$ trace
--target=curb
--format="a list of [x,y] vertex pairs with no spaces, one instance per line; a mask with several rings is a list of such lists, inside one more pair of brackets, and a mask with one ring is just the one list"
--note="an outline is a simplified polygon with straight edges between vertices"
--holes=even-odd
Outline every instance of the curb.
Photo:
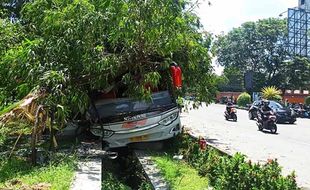
[[[206,140],[206,144],[209,146],[210,146],[215,149],[223,155],[225,155],[229,157],[232,157],[233,155],[233,154],[228,152],[228,151],[221,149],[218,147],[212,144],[207,141]],[[189,130],[188,131],[185,127],[187,133],[193,138],[197,140],[199,139],[199,137]]]
[[170,189],[168,183],[165,181],[156,165],[149,155],[146,152],[142,151],[134,150],[135,154],[139,161],[148,179],[151,183],[153,187],[154,190],[168,190]]

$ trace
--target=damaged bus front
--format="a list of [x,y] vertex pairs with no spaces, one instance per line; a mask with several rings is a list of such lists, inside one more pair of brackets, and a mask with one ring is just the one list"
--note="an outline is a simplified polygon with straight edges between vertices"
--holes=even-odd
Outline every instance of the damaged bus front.
[[135,142],[145,142],[165,140],[175,136],[180,132],[181,128],[179,112],[177,104],[168,91],[160,91],[152,94],[152,101],[150,102],[140,101],[128,98],[101,99],[96,101],[93,108],[89,112],[88,116],[92,123],[90,130],[95,136],[101,136],[104,141],[106,141],[111,148],[122,147]]

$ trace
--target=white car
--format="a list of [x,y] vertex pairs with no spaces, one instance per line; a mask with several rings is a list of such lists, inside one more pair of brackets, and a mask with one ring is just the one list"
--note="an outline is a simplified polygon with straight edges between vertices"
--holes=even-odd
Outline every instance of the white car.
[[110,148],[122,147],[135,142],[145,142],[165,140],[175,136],[180,132],[181,128],[179,110],[175,102],[172,98],[168,91],[160,91],[152,94],[152,102],[139,101],[127,98],[106,99],[100,100],[95,102],[95,108],[90,109],[88,116],[93,123],[90,128],[90,131],[97,136],[103,136],[103,140],[107,142]]

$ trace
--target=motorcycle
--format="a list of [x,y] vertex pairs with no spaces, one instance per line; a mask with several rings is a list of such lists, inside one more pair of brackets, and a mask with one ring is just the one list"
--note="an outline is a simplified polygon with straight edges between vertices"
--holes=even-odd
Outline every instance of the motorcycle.
[[275,114],[271,111],[268,111],[268,112],[261,114],[263,113],[258,112],[258,118],[256,119],[256,123],[258,127],[259,131],[263,131],[265,129],[270,130],[271,133],[275,134],[277,131],[276,118]]
[[225,119],[227,120],[231,119],[236,122],[237,120],[237,116],[236,112],[237,112],[236,108],[233,107],[231,108],[230,109],[225,111],[224,114]]
[[293,109],[295,112],[297,117],[304,118],[309,118],[310,116],[309,110],[308,110],[301,108],[297,108]]
[[301,118],[310,118],[310,111],[308,106],[298,105],[294,105],[290,107],[292,108],[291,109],[295,112],[296,116],[296,117]]

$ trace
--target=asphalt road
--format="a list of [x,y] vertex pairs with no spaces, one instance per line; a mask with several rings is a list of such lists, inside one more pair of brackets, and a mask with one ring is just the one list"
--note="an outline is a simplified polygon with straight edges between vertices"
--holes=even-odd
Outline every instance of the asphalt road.
[[265,132],[258,131],[255,121],[249,120],[247,110],[237,110],[238,121],[236,122],[225,120],[223,114],[225,110],[225,105],[212,104],[207,107],[205,105],[197,109],[192,109],[181,114],[181,121],[183,125],[197,135],[205,137],[209,143],[211,143],[221,149],[233,154],[237,152],[240,152],[244,154],[252,161],[265,162],[269,159],[277,159],[280,164],[283,168],[283,172],[285,175],[295,170],[298,184],[302,186],[310,189],[310,119],[304,119],[298,118],[296,124],[278,124],[278,130],[277,134],[272,134]]

